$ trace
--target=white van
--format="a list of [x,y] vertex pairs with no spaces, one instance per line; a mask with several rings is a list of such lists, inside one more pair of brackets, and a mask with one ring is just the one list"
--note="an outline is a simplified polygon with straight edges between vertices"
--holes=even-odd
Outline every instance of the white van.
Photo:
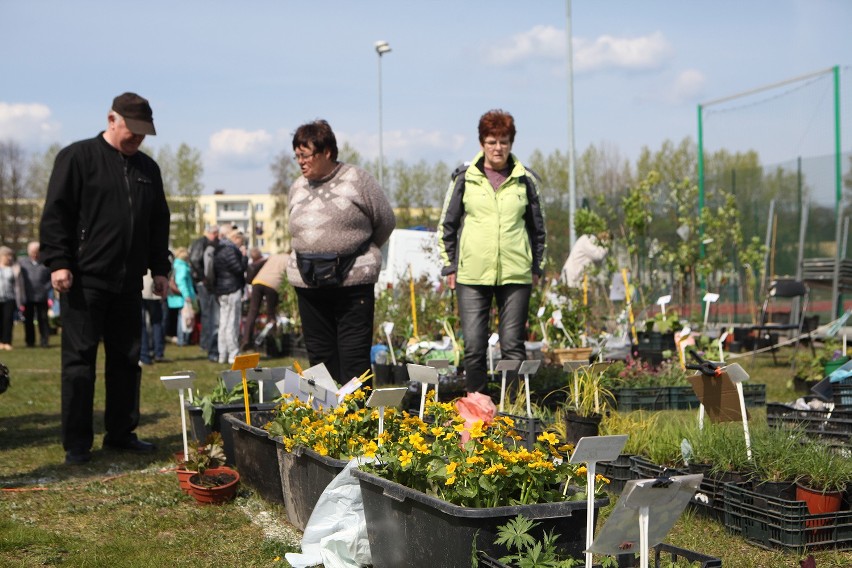
[[436,282],[440,280],[442,267],[438,247],[438,235],[435,231],[410,229],[395,229],[392,233],[386,247],[383,247],[383,263],[377,284],[377,289],[381,289],[396,286],[399,281],[408,279],[410,269],[415,280],[425,276],[431,281]]

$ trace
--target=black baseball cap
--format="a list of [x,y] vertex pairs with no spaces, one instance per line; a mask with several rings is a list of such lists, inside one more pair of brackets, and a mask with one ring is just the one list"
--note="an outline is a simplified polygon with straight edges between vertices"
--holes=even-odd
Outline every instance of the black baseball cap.
[[157,135],[154,127],[152,110],[148,100],[135,93],[130,92],[126,92],[116,97],[113,101],[112,110],[124,118],[125,123],[130,131],[138,135]]

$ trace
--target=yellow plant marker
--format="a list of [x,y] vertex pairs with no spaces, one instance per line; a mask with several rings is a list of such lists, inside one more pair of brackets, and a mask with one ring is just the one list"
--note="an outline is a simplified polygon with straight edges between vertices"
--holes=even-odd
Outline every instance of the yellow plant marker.
[[622,276],[625,286],[626,309],[627,308],[633,343],[638,345],[638,340],[635,325],[635,321],[632,309],[631,293],[628,276],[626,268],[622,268]]
[[582,290],[583,292],[583,305],[586,306],[588,305],[588,275],[584,273],[583,276]]
[[231,370],[240,370],[241,373],[244,397],[244,402],[246,414],[246,420],[247,424],[251,425],[250,412],[250,408],[246,374],[246,370],[255,368],[259,365],[260,355],[259,353],[252,353],[254,354],[237,355],[232,366]]

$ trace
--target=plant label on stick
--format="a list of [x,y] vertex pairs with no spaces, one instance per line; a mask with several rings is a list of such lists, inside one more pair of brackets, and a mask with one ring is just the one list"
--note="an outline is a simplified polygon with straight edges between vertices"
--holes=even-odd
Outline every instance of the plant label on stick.
[[299,377],[299,389],[308,395],[308,404],[312,404],[314,398],[324,401],[328,399],[329,391],[322,386],[319,385],[314,379],[305,377]]
[[372,408],[378,408],[378,416],[379,420],[377,445],[381,445],[381,439],[384,429],[384,411],[386,407],[399,407],[408,389],[405,387],[393,387],[389,388],[383,388],[374,390],[366,402],[366,406]]
[[520,365],[518,369],[518,374],[524,376],[524,380],[527,414],[528,418],[532,418],[531,403],[530,394],[529,377],[537,372],[541,364],[541,360],[525,360]]
[[273,384],[273,379],[272,370],[269,368],[256,367],[256,368],[246,370],[246,376],[247,380],[256,382],[258,385],[259,399],[259,403],[263,404],[265,401],[265,385],[269,385]]
[[[195,371],[191,370],[181,370],[173,373],[172,376],[185,376],[190,377],[194,381],[197,376]],[[188,398],[190,403],[194,403],[193,396],[193,388],[189,387],[187,390]]]
[[407,368],[410,380],[422,383],[421,398],[419,416],[422,420],[424,413],[428,385],[431,384],[435,386],[435,400],[438,401],[439,374],[437,369],[429,366],[413,364],[407,364]]
[[501,412],[504,410],[504,403],[506,387],[507,374],[511,371],[517,371],[522,361],[514,360],[508,360],[504,359],[499,361],[496,367],[496,371],[501,373],[501,390],[499,408]]
[[301,372],[302,376],[313,379],[317,385],[321,386],[325,389],[333,392],[337,390],[338,386],[331,376],[324,363],[320,363]]
[[[570,459],[571,464],[587,463],[587,492],[586,548],[591,547],[594,535],[595,517],[594,497],[595,493],[596,465],[597,461],[611,461],[616,459],[621,452],[627,440],[627,435],[583,437],[578,442],[575,450]],[[592,553],[586,552],[586,568],[592,568]]]
[[719,374],[714,376],[709,376],[697,373],[687,378],[700,402],[704,407],[706,413],[713,422],[741,421],[743,417],[740,408],[738,390],[726,371]]
[[661,308],[661,311],[664,316],[666,312],[665,306],[669,303],[671,302],[672,295],[665,295],[658,298],[657,303]]
[[593,462],[610,461],[617,459],[624,447],[628,438],[628,435],[612,435],[608,436],[604,436],[584,437],[579,440],[570,460],[572,464]]
[[188,446],[186,416],[184,390],[193,388],[192,387],[195,376],[194,372],[191,374],[184,374],[160,377],[162,383],[167,390],[178,390],[180,403],[184,458],[189,457]]
[[241,371],[244,403],[247,423],[251,425],[250,410],[250,406],[246,374],[246,370],[257,367],[259,363],[260,357],[260,353],[252,353],[254,354],[238,355],[236,356],[230,370]]

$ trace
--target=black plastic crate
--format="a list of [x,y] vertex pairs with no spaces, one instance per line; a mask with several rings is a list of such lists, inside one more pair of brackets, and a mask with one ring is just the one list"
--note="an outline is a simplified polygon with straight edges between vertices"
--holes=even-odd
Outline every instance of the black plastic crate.
[[767,422],[770,427],[775,427],[793,429],[799,429],[813,436],[818,436],[842,443],[847,444],[852,440],[852,410],[799,410],[783,404],[771,403],[767,405]]
[[704,476],[697,491],[690,501],[690,506],[699,513],[719,521],[724,521],[725,515],[725,509],[724,505],[725,495],[725,488],[728,483],[744,483],[745,480],[743,476],[736,474],[730,474],[712,475],[704,472]]
[[631,456],[629,459],[631,463],[631,470],[634,474],[634,479],[650,479],[660,477],[670,477],[674,475],[680,475],[684,472],[676,468],[670,468],[658,465],[640,456]]
[[726,484],[724,488],[725,494],[725,525],[731,531],[741,534],[744,539],[758,546],[769,549],[777,548],[794,550],[828,548],[843,550],[852,549],[852,511],[847,510],[834,513],[818,514],[810,514],[805,503],[801,501],[789,501],[759,494],[737,484]]
[[832,384],[833,401],[835,405],[835,409],[842,410],[852,410],[852,379],[846,379]]
[[533,450],[538,436],[545,432],[548,424],[542,420],[535,417],[519,416],[501,412],[499,415],[510,418],[514,423],[513,429],[522,439],[518,442],[529,450]]
[[619,389],[615,392],[616,404],[618,411],[623,412],[642,410],[664,410],[670,408],[670,391],[669,387],[644,387],[640,388],[623,388]]
[[598,467],[600,468],[599,473],[611,481],[604,487],[609,491],[615,493],[619,493],[624,489],[626,482],[637,478],[634,472],[631,468],[631,455],[624,454],[617,456],[617,459],[609,462],[599,462]]

